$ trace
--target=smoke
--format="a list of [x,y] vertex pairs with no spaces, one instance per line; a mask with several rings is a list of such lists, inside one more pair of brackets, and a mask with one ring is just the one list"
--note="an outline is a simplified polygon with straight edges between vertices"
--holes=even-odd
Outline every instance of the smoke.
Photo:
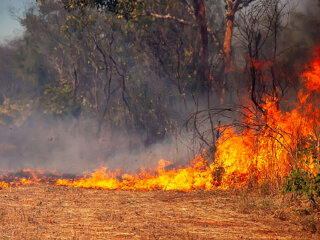
[[[93,122],[97,119],[82,119],[78,122],[71,120],[58,121],[53,118],[34,114],[19,127],[13,124],[0,127],[0,169],[17,170],[28,168],[67,173],[79,174],[85,171],[90,171],[101,166],[107,166],[112,169],[121,168],[127,171],[137,171],[142,166],[152,168],[156,166],[159,159],[165,159],[178,164],[185,163],[193,157],[194,152],[188,148],[194,144],[187,139],[193,139],[189,135],[181,137],[183,141],[174,136],[169,136],[153,145],[146,146],[144,140],[144,134],[132,133],[126,130],[116,129],[104,130],[100,137],[96,137]],[[289,61],[289,66],[296,67],[292,63],[293,59],[302,59],[303,54],[314,44],[314,40],[320,31],[309,31],[320,24],[308,15],[303,16],[295,14],[291,16],[289,27],[287,31],[283,31],[279,39],[281,49],[287,49],[290,44],[290,50],[282,55],[283,61]],[[181,113],[185,107],[183,101],[174,103],[164,100],[159,102],[177,106],[163,108],[163,111],[171,111],[168,115],[176,119],[183,118],[188,118],[188,115],[199,110],[210,108],[211,109],[232,105],[239,99],[238,95],[245,96],[247,89],[239,80],[240,76],[236,73],[234,77],[235,81],[230,81],[225,95],[218,91],[212,94],[209,107],[206,96],[200,96],[197,103],[193,103],[194,99],[186,97],[185,104],[189,108]],[[171,86],[167,87],[162,77],[158,76],[158,70],[151,67],[160,68],[154,61],[147,62],[144,57],[145,65],[137,65],[134,70],[136,78],[146,79],[145,75],[150,79],[158,79],[153,81],[142,81],[146,85],[145,89],[149,89],[151,95],[155,93],[159,98],[167,99],[168,93],[174,91]],[[210,144],[213,140],[209,132],[212,122],[216,126],[226,123],[229,118],[215,114],[213,120],[208,118],[207,110],[203,115],[198,115],[198,129]],[[305,13],[318,11],[317,1],[313,0],[303,1],[296,0],[297,6],[297,11]],[[131,88],[137,85],[138,81],[134,81]],[[219,101],[224,96],[224,102]],[[289,44],[287,39],[291,39]]]
[[320,18],[319,13],[319,1],[317,0],[296,0],[292,2],[297,6],[296,10],[301,12],[311,14],[315,17]]
[[77,122],[69,120],[59,121],[38,115],[29,118],[22,126],[18,127],[13,125],[9,126],[2,126],[0,129],[0,169],[3,169],[15,171],[28,168],[35,169],[40,169],[46,171],[55,171],[59,173],[63,173],[80,174],[87,171],[91,171],[102,166],[106,166],[112,170],[119,168],[130,172],[139,170],[142,166],[153,168],[157,166],[159,159],[165,159],[176,163],[180,163],[188,161],[192,155],[186,146],[177,139],[173,137],[169,137],[159,143],[154,144],[147,147],[144,143],[144,135],[126,133],[120,130],[114,130],[106,131],[98,138],[88,130],[89,126],[83,126],[91,120]]

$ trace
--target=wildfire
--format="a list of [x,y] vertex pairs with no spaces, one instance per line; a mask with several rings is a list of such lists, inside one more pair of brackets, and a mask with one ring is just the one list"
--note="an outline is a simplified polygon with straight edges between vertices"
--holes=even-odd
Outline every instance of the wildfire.
[[308,90],[313,91],[320,92],[320,45],[318,48],[317,46],[315,53],[316,53],[316,57],[315,58],[310,65],[310,70],[303,73],[302,76],[304,79],[305,86]]
[[[65,177],[65,176],[51,172],[52,173],[47,173],[41,170],[37,170],[25,169],[18,172],[13,172],[1,173],[0,178],[0,189],[4,189],[12,187],[22,186],[29,185],[35,185],[43,183],[50,184],[52,184],[56,182],[58,178],[60,178]],[[73,177],[71,176],[66,176],[69,177]]]
[[312,104],[312,95],[320,92],[320,46],[316,51],[316,57],[308,67],[309,70],[301,74],[305,88],[299,91],[299,101],[293,110],[283,113],[277,106],[275,99],[266,99],[265,104],[261,106],[263,113],[256,111],[251,105],[244,109],[242,122],[245,130],[239,133],[234,130],[229,128],[225,130],[217,145],[217,151],[215,156],[216,164],[218,163],[225,169],[225,173],[223,177],[223,184],[229,186],[236,181],[243,184],[248,184],[249,181],[259,184],[265,181],[274,182],[280,182],[286,176],[287,176],[292,168],[302,168],[310,172],[317,173],[315,160],[319,153],[319,122],[320,118],[319,107]]
[[217,188],[226,189],[233,186],[240,187],[249,183],[260,184],[266,181],[276,183],[281,182],[284,177],[288,175],[292,168],[303,168],[308,171],[314,172],[318,171],[312,157],[319,153],[319,107],[312,105],[311,97],[313,92],[320,93],[320,48],[317,49],[317,56],[311,64],[308,71],[302,74],[303,81],[305,88],[299,92],[299,101],[292,111],[283,112],[277,107],[276,99],[266,99],[265,104],[261,106],[263,113],[249,106],[243,109],[243,117],[242,122],[245,130],[239,132],[231,128],[225,128],[222,135],[217,144],[214,163],[208,165],[204,154],[196,156],[189,167],[165,171],[165,167],[171,163],[160,159],[158,169],[152,173],[144,171],[137,175],[123,175],[117,178],[115,173],[107,173],[105,169],[100,169],[88,177],[76,181],[58,180],[56,185],[67,185],[76,187],[110,189],[149,190],[175,190],[188,191],[196,189],[204,189],[209,190]]
[[320,116],[319,107],[312,104],[314,96],[320,92],[320,46],[316,51],[317,55],[308,68],[301,76],[305,87],[298,94],[299,100],[291,111],[283,112],[276,104],[276,99],[266,99],[265,104],[261,105],[262,111],[257,110],[252,106],[246,106],[242,111],[244,117],[241,119],[244,130],[240,131],[229,127],[221,127],[222,134],[217,143],[217,149],[213,163],[209,164],[205,153],[196,156],[191,162],[190,166],[176,169],[170,169],[171,163],[161,159],[156,170],[143,169],[137,174],[121,174],[120,170],[112,172],[105,168],[100,168],[88,176],[72,179],[63,178],[63,176],[47,176],[41,172],[33,172],[29,170],[21,171],[20,176],[10,175],[0,177],[0,188],[6,188],[13,186],[36,184],[43,182],[66,186],[112,190],[116,189],[145,191],[158,190],[172,190],[189,191],[197,189],[210,190],[219,188],[224,189],[232,187],[240,187],[250,183],[260,184],[266,181],[276,183],[280,183],[283,179],[294,168],[302,168],[315,174],[318,170],[313,159],[319,155]]
[[75,181],[71,181],[63,179],[58,180],[56,184],[59,185],[65,185],[77,187],[92,188],[112,190],[116,189],[149,191],[154,190],[173,190],[188,191],[196,189],[204,189],[209,190],[214,188],[213,179],[213,172],[204,159],[203,155],[197,155],[189,167],[178,169],[174,169],[166,171],[165,167],[171,164],[169,161],[163,160],[159,160],[157,171],[152,171],[142,170],[140,174],[132,175],[124,174],[117,178],[115,172],[107,172],[107,168],[102,168],[91,174],[91,176],[87,178],[82,178]]

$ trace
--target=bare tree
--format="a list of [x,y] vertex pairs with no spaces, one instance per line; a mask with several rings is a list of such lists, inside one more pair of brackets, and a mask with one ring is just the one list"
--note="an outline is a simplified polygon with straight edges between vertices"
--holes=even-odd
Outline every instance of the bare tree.
[[255,106],[263,112],[260,104],[264,102],[265,98],[269,97],[278,102],[280,101],[281,95],[283,95],[285,87],[277,77],[277,73],[275,67],[277,65],[278,51],[278,35],[283,27],[288,9],[287,3],[279,0],[267,1],[263,0],[253,4],[250,9],[245,10],[240,13],[236,24],[238,31],[237,40],[241,43],[247,54],[247,68],[250,78],[250,97]]

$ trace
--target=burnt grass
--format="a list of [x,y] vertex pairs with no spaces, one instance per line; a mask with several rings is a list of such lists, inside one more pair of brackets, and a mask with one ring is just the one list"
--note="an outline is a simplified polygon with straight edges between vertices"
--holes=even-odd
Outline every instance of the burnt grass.
[[263,196],[249,193],[232,191],[197,191],[191,192],[167,191],[144,192],[124,191],[111,191],[55,186],[44,184],[33,186],[23,186],[0,190],[0,239],[319,239],[319,213],[312,210],[302,202],[294,201],[277,196]]

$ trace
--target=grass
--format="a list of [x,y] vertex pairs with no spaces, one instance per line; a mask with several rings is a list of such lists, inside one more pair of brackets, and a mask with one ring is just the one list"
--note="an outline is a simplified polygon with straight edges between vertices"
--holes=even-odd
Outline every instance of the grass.
[[[0,190],[0,239],[312,239],[318,237],[319,214],[295,201],[294,209],[286,199],[277,195],[264,195],[257,191],[248,192],[244,191],[196,191],[187,193],[175,191],[160,192],[105,191],[101,190],[79,189],[68,187],[56,187],[44,185],[12,188],[11,191],[4,189]],[[304,208],[309,211],[297,211]]]
[[299,197],[294,194],[289,194],[283,195],[271,188],[267,185],[261,185],[261,187],[254,189],[256,190],[250,189],[250,191],[247,189],[239,193],[239,199],[240,197],[239,206],[240,212],[244,214],[248,214],[264,216],[270,215],[279,220],[289,222],[295,223],[302,231],[308,232],[312,234],[316,234],[319,239],[320,237],[320,213],[319,206],[314,205],[307,197]]

